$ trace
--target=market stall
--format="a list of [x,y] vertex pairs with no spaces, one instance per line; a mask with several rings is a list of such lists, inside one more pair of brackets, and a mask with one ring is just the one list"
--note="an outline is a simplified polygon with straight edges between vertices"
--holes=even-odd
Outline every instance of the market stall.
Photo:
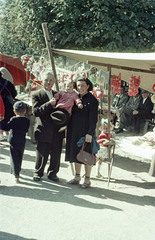
[[[22,62],[19,58],[10,56],[9,55],[5,55],[0,53],[0,67],[4,67],[9,71],[13,78],[15,86],[19,85],[23,85],[25,87],[29,78],[30,78],[30,72],[26,72],[24,66],[23,67]],[[35,76],[32,76],[32,80],[34,77]]]
[[133,76],[140,76],[140,87],[149,91],[150,92],[154,92],[153,88],[155,81],[155,53],[121,53],[101,52],[83,51],[71,50],[57,49],[53,49],[52,51],[60,55],[66,56],[77,60],[83,62],[87,63],[105,71],[107,71],[107,68],[111,67],[111,75],[119,75],[119,73],[121,73],[121,77],[124,81],[129,82],[132,75]]

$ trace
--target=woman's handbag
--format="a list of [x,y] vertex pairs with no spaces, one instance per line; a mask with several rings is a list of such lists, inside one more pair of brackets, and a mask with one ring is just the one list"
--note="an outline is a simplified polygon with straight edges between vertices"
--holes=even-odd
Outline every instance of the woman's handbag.
[[[85,148],[87,143],[85,141],[82,146],[82,149],[80,151],[77,155],[77,159],[78,161],[88,165],[94,165],[96,162],[96,157],[93,153],[93,150],[91,154],[85,151],[84,152],[84,148]],[[91,144],[91,151],[92,149],[92,142]]]

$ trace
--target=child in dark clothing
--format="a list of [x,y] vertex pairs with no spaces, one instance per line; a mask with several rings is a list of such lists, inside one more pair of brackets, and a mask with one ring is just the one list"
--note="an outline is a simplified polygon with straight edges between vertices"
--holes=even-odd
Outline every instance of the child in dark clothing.
[[21,101],[17,101],[14,105],[14,112],[16,116],[12,117],[9,122],[5,124],[6,123],[1,122],[1,129],[8,131],[10,130],[8,141],[10,144],[10,157],[11,173],[13,173],[15,177],[15,180],[18,184],[19,180],[19,176],[21,169],[22,160],[25,146],[26,138],[25,139],[26,134],[28,131],[30,123],[30,120],[25,117],[24,115],[26,111],[26,109],[25,104]]

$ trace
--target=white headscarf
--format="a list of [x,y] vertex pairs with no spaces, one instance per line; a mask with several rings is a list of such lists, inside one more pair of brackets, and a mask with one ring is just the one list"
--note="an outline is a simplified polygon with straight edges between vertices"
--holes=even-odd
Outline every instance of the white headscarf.
[[14,83],[13,78],[9,71],[4,67],[1,67],[0,70],[1,74],[2,72],[2,77],[7,80],[11,82],[13,85]]

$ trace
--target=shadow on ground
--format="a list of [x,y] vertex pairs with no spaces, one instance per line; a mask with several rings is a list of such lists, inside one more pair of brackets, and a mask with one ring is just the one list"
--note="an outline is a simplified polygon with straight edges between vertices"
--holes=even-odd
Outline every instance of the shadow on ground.
[[16,239],[21,240],[36,240],[38,239],[26,238],[16,235],[4,232],[1,232],[0,230],[0,240],[18,240]]

